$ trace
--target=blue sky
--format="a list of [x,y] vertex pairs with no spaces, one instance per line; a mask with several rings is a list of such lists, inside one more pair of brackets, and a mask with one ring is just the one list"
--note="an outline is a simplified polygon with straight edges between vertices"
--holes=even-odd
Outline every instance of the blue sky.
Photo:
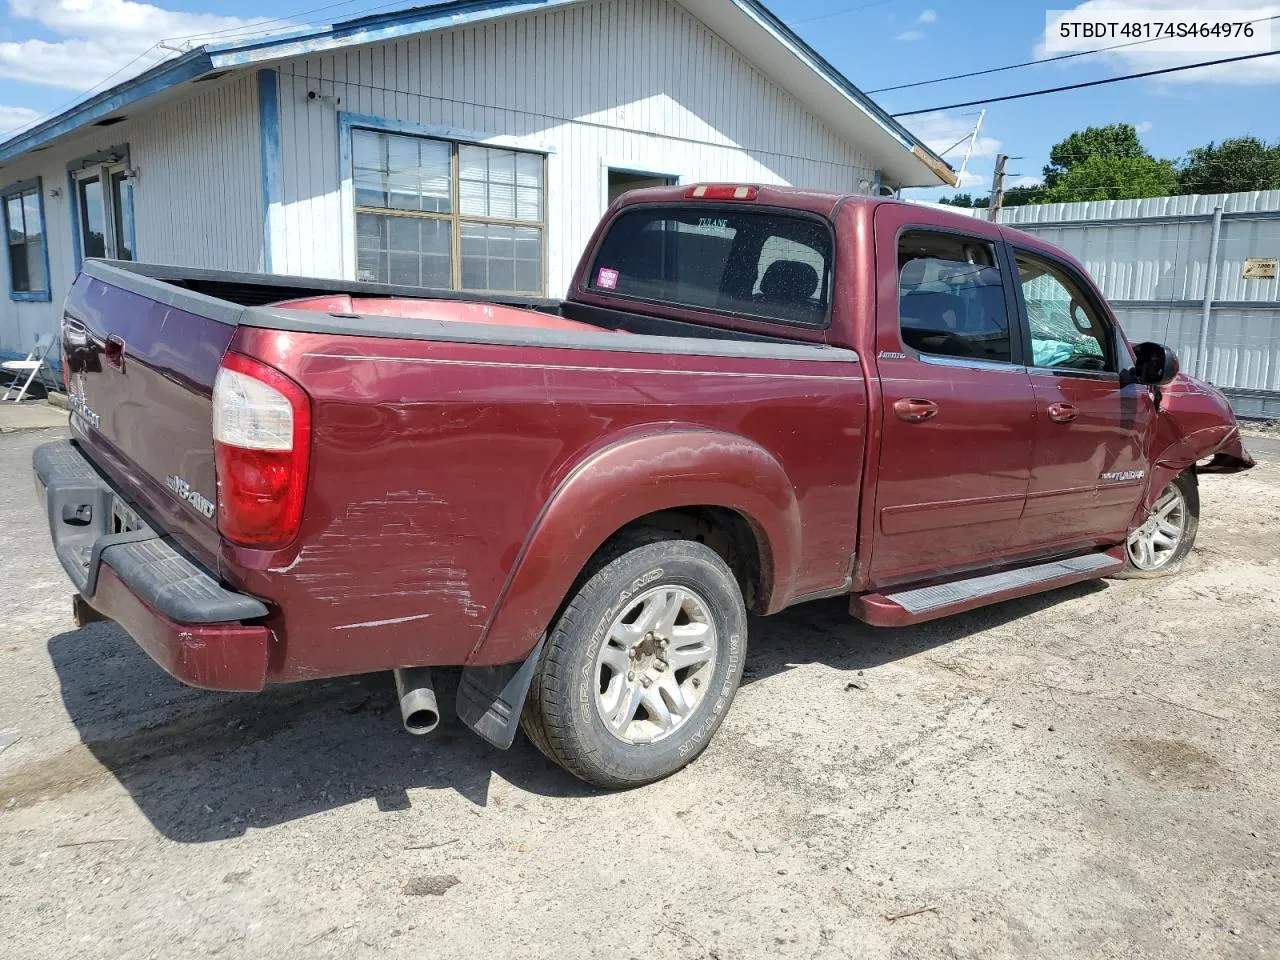
[[[330,22],[377,10],[414,5],[375,0],[217,0],[0,0],[0,132],[64,107],[116,70],[112,84],[170,54],[153,46],[159,39],[214,34],[222,40],[258,21]],[[986,192],[996,152],[1011,154],[1010,183],[1039,175],[1051,145],[1075,129],[1114,122],[1133,122],[1154,154],[1177,159],[1193,146],[1242,134],[1280,140],[1280,56],[1240,65],[1134,81],[990,106],[970,169],[971,192]],[[771,9],[864,90],[1034,59],[1045,29],[1045,5],[1015,0],[771,0]],[[892,113],[1144,70],[1206,57],[1131,50],[1044,64],[985,77],[874,95]],[[972,126],[978,107],[903,119],[905,123],[937,149],[948,147]],[[1250,6],[1243,0],[1087,0],[1076,8],[1240,8]],[[1280,14],[1280,2],[1256,5],[1259,16]],[[1071,9],[1072,0],[1050,0],[1049,7]],[[959,149],[946,156],[958,167],[962,154]]]

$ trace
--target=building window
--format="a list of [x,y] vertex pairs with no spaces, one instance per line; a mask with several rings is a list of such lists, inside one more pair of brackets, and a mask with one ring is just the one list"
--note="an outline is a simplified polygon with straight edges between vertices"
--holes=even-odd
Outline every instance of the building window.
[[0,193],[3,201],[8,250],[10,297],[16,300],[50,300],[50,294],[41,181],[37,179],[14,185]]
[[87,158],[77,163],[71,174],[74,191],[75,223],[79,236],[78,259],[99,258],[126,260],[136,260],[134,216],[134,182],[125,162],[121,159],[118,149],[106,154]]
[[544,157],[535,154],[355,128],[352,146],[358,280],[402,285],[492,292],[542,294],[544,288],[545,186]]

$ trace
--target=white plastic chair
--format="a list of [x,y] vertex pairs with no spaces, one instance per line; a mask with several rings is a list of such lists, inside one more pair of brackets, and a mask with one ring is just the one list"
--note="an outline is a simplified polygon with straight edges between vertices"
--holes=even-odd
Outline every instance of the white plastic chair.
[[11,381],[0,402],[6,401],[22,379],[24,373],[27,376],[13,402],[19,402],[23,400],[32,383],[43,370],[48,370],[52,376],[53,370],[45,361],[55,341],[54,334],[43,334],[36,337],[34,347],[25,360],[6,361],[0,364],[0,369],[11,375]]

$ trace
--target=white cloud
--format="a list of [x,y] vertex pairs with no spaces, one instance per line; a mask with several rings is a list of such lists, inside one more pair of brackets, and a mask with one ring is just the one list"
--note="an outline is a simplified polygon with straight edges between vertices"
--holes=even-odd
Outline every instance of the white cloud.
[[935,10],[931,9],[923,9],[917,17],[917,22],[923,24],[933,23],[937,21],[937,14]]
[[1144,134],[1153,129],[1153,122],[1144,120],[1135,124],[1135,129],[1138,134]]
[[1010,183],[1009,186],[1016,187],[1032,187],[1041,185],[1044,182],[1042,178],[1028,175],[1020,177]]
[[[130,0],[9,0],[9,15],[15,21],[29,21],[64,39],[53,41],[34,39],[0,42],[0,77],[84,92],[114,72],[128,65],[128,69],[110,80],[115,84],[156,64],[173,52],[152,50],[147,56],[131,63],[160,40],[226,31],[262,22],[265,18],[244,19],[216,14],[180,12]],[[195,44],[235,38],[235,33],[194,40]]]
[[42,115],[37,111],[29,108],[18,106],[8,106],[0,105],[0,134],[15,131],[31,124]]
[[958,174],[958,179],[957,188],[964,189],[985,185],[989,183],[990,179],[990,175],[985,175],[976,173],[971,170],[966,170],[962,175]]
[[915,30],[909,30],[898,34],[895,39],[899,41],[908,42],[918,41],[925,36],[922,32]]
[[[1235,11],[1247,7],[1251,21],[1280,14],[1280,4],[1272,3],[1250,8],[1236,0],[1199,0],[1194,5],[1185,0],[1087,0],[1071,9],[1073,18],[1123,22],[1127,11],[1195,10],[1200,19],[1213,20],[1213,11]],[[1154,41],[1068,61],[1063,65],[1109,64],[1121,72],[1138,72],[1239,55],[1248,51],[1226,50],[1211,53],[1204,50],[1171,51]],[[1163,75],[1151,79],[1170,84],[1210,83],[1229,85],[1254,85],[1280,83],[1280,56],[1268,57]],[[1089,42],[1089,49],[1129,42],[1125,37]],[[1043,35],[1033,50],[1037,58],[1052,56],[1045,48]],[[1273,22],[1273,34],[1280,38],[1280,22]]]
[[[932,112],[909,118],[907,124],[909,130],[928,145],[936,153],[947,151],[944,158],[958,169],[968,143],[960,141],[971,133],[977,115],[969,115],[939,112]],[[970,158],[993,157],[1000,151],[1001,140],[979,134]]]

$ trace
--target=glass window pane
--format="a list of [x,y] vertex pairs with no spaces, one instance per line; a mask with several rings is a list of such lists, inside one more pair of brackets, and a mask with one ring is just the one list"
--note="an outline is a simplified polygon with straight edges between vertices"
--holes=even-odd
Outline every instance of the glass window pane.
[[10,279],[12,290],[16,292],[23,292],[30,291],[30,280],[28,272],[28,263],[24,244],[12,244],[8,247],[9,253]]
[[539,155],[524,153],[516,153],[517,182],[520,187],[533,187],[541,189],[542,184],[543,158]]
[[1004,362],[1012,360],[1008,317],[1000,274],[992,245],[984,240],[948,234],[907,233],[899,240],[899,305],[901,336],[905,345],[921,353]]
[[45,268],[43,238],[31,240],[25,245],[26,255],[26,274],[28,285],[23,288],[30,291],[43,291],[47,289],[47,285]]
[[614,223],[601,245],[588,280],[594,288],[607,293],[810,326],[826,325],[832,258],[832,235],[829,226],[808,218],[746,209],[702,206],[695,208],[645,208],[623,214]]
[[133,180],[127,179],[121,171],[111,177],[112,189],[112,199],[115,221],[116,259],[131,260],[135,259],[135,254],[132,248],[134,235],[133,204]]
[[23,216],[26,237],[29,242],[41,240],[41,221],[39,207],[40,199],[37,191],[33,190],[22,194]]
[[524,220],[537,221],[541,220],[541,190],[525,187],[519,187],[517,191],[517,209],[516,218]]
[[450,220],[410,216],[386,216],[360,212],[357,216],[357,248],[359,279],[386,282],[400,285],[450,288],[452,284]]
[[1033,366],[1101,371],[1111,369],[1107,359],[1107,328],[1092,308],[1080,287],[1057,267],[1038,258],[1018,254],[1017,262],[1028,318],[1032,343]]
[[23,224],[23,210],[22,199],[18,194],[7,198],[5,206],[6,223],[9,245],[25,243],[25,230]]
[[465,289],[496,291],[540,293],[542,286],[541,230],[534,228],[464,222],[461,226],[462,254],[462,284]]
[[97,176],[80,181],[79,187],[80,201],[82,250],[84,257],[106,257],[106,229],[102,185]]

